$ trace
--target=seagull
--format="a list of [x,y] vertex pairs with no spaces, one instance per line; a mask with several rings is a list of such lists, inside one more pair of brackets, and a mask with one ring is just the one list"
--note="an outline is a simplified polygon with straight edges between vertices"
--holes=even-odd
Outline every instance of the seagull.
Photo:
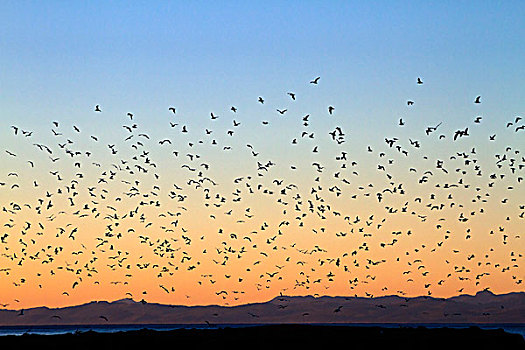
[[417,80],[417,84],[423,84],[423,80],[422,82],[421,78],[418,77]]
[[478,104],[481,103],[480,100],[481,96],[477,96],[475,99],[474,103]]
[[176,111],[175,107],[169,107],[169,109],[168,110],[172,112],[174,115],[176,112]]
[[100,106],[98,105],[96,105],[95,108],[95,112],[101,112]]
[[320,78],[321,77],[316,77],[314,80],[310,81],[310,84],[318,84],[318,82]]

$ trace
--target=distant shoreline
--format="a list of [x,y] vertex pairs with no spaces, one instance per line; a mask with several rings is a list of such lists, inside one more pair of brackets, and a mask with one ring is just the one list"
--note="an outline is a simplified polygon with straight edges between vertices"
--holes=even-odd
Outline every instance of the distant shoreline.
[[113,302],[93,302],[77,306],[55,309],[45,307],[19,310],[0,310],[0,326],[39,326],[50,325],[59,327],[69,325],[78,326],[101,325],[105,326],[126,325],[228,325],[251,324],[265,325],[274,324],[310,324],[324,325],[328,324],[377,325],[401,324],[416,325],[448,325],[525,324],[525,292],[500,295],[495,295],[489,292],[481,292],[473,296],[461,296],[448,299],[424,298],[402,298],[397,296],[373,298],[323,297],[319,298],[279,296],[264,303],[248,304],[231,307],[211,306],[186,306],[136,302],[131,300],[120,300]]

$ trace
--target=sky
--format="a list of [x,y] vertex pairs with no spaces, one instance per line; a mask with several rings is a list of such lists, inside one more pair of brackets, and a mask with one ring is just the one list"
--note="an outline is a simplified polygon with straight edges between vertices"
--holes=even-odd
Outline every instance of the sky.
[[[4,1],[0,3],[0,195],[2,229],[0,248],[0,302],[8,308],[54,307],[125,298],[175,304],[214,304],[231,305],[268,300],[276,295],[429,295],[445,297],[487,289],[500,293],[523,291],[523,188],[525,131],[517,128],[524,123],[525,79],[525,6],[522,1],[490,2],[331,1],[197,2],[162,1],[60,2]],[[454,141],[456,130],[469,130]],[[439,127],[427,135],[428,126]]]

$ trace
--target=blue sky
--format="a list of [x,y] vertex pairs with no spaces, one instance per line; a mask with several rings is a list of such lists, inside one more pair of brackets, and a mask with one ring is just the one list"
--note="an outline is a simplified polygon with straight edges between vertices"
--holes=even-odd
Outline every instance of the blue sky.
[[[295,91],[301,99],[303,111],[322,111],[332,103],[340,113],[344,112],[350,127],[363,126],[360,135],[368,134],[372,125],[388,131],[405,112],[405,100],[418,97],[418,127],[448,117],[452,128],[475,115],[471,101],[477,95],[483,95],[485,112],[493,115],[485,121],[495,123],[519,113],[525,92],[525,40],[525,5],[521,1],[491,2],[402,2],[381,1],[370,3],[344,1],[258,2],[157,2],[143,1],[45,2],[5,1],[0,4],[0,87],[1,123],[7,125],[16,119],[26,126],[48,125],[53,120],[91,126],[93,105],[100,104],[113,118],[131,111],[161,130],[168,106],[176,106],[180,114],[189,118],[188,123],[205,123],[209,113],[227,114],[231,105],[236,105],[244,114],[244,121],[264,119],[264,115],[289,104],[288,91]],[[322,75],[322,80],[314,95],[308,81]],[[266,110],[261,110],[255,100],[262,95],[269,102]],[[424,93],[413,83],[419,75],[425,80]],[[9,134],[8,128],[2,128],[2,135]]]
[[[246,127],[244,137],[291,160],[296,155],[293,148],[281,149],[276,139],[288,141],[303,115],[311,113],[322,133],[342,124],[356,146],[382,141],[383,136],[399,136],[398,117],[404,117],[421,135],[425,127],[442,121],[449,132],[463,126],[481,112],[471,103],[476,95],[483,95],[484,124],[490,130],[522,113],[525,94],[525,25],[525,5],[521,1],[491,2],[400,2],[380,1],[371,3],[343,1],[251,2],[114,1],[74,2],[49,1],[45,2],[5,1],[0,3],[0,147],[9,148],[12,123],[33,131],[51,141],[51,122],[55,120],[70,128],[73,124],[110,142],[126,120],[126,112],[133,112],[140,125],[160,139],[166,136],[167,121],[173,118],[166,109],[176,105],[178,120],[195,131],[214,126],[228,127],[233,116]],[[336,118],[327,122],[322,119],[328,105],[336,106]],[[276,108],[289,108],[287,118],[277,119]],[[261,130],[260,120],[272,120],[274,128]],[[210,112],[223,116],[218,123],[212,124],[209,119]],[[102,116],[92,112],[95,104],[100,104],[105,112]],[[417,100],[415,107],[408,112],[405,104],[408,99]],[[297,93],[299,103],[291,104],[288,91]],[[314,87],[307,82],[321,75],[320,85]],[[232,104],[240,110],[235,116],[228,110]],[[424,86],[414,84],[417,77],[424,78]],[[267,101],[264,106],[257,103],[258,95]]]
[[45,106],[46,100],[63,104],[67,101],[90,103],[89,99],[126,103],[137,99],[154,104],[170,99],[196,100],[198,95],[207,98],[211,107],[238,98],[243,92],[255,94],[260,90],[270,95],[274,89],[293,88],[318,75],[331,82],[330,91],[355,92],[355,83],[366,92],[391,88],[404,79],[409,83],[418,75],[445,85],[447,80],[467,88],[518,87],[525,74],[523,60],[525,55],[524,26],[525,5],[521,1],[492,2],[389,2],[280,2],[180,2],[120,1],[68,2],[54,1],[44,2],[4,1],[0,6],[0,62],[2,66],[2,105],[9,104],[9,100],[29,97]]

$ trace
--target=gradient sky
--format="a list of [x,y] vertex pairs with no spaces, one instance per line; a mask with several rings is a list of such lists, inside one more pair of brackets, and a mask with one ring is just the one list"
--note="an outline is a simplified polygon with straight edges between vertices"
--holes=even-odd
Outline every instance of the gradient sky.
[[[525,5],[522,1],[428,2],[381,1],[370,3],[344,1],[184,2],[59,2],[1,1],[0,6],[0,179],[0,205],[12,209],[12,202],[31,204],[15,214],[4,210],[0,215],[2,230],[10,236],[0,247],[0,269],[12,269],[0,275],[0,301],[10,308],[71,305],[94,300],[113,300],[127,297],[174,304],[235,304],[266,300],[282,292],[289,294],[367,295],[396,294],[449,296],[488,288],[497,292],[523,291],[523,227],[524,183],[515,180],[524,176],[522,153],[512,153],[525,147],[525,133],[506,126],[525,111]],[[158,186],[163,208],[142,208],[152,226],[147,228],[136,218],[122,221],[121,231],[136,230],[118,241],[111,239],[116,249],[100,251],[95,237],[103,237],[110,220],[92,217],[80,219],[72,214],[92,199],[86,188],[96,186],[97,197],[104,194],[97,180],[116,163],[142,153],[130,147],[130,143],[142,140],[161,177],[125,174],[106,186],[108,202],[98,197],[100,213],[109,214],[113,205],[121,215],[134,209],[137,202],[124,200],[129,186],[119,181],[140,179],[144,194]],[[324,220],[315,214],[306,217],[303,228],[297,227],[296,212],[284,212],[276,197],[259,194],[234,203],[236,187],[247,191],[246,182],[279,191],[273,179],[296,184],[306,206],[313,186],[323,185],[328,204],[343,215]],[[224,207],[203,207],[203,191],[185,184],[194,175],[180,168],[184,164],[199,167],[200,161],[190,162],[185,153],[199,154],[210,165],[209,176],[218,183],[209,194],[228,197]],[[81,158],[85,181],[79,187],[78,207],[70,206],[68,198],[57,194],[59,187],[65,192],[78,169],[58,145],[71,139],[71,149],[92,152],[93,158]],[[438,214],[427,207],[431,193],[437,193],[436,203],[449,203],[448,194],[434,185],[458,182],[457,168],[471,169],[464,179],[471,187],[449,191],[465,208],[448,208]],[[187,210],[179,219],[193,243],[185,245],[179,225],[170,235],[163,231],[174,219],[165,213],[182,211],[168,196],[175,183],[185,188]],[[339,198],[328,192],[342,163],[333,159],[344,151],[360,165],[342,171],[353,183]],[[140,242],[138,230],[155,240],[175,237],[177,259],[169,260]],[[377,203],[376,192],[392,185],[377,165],[386,165],[396,184],[403,183],[410,195]],[[32,240],[28,255],[62,245],[64,253],[48,266],[28,257],[18,266],[24,244]],[[246,255],[222,265],[214,263],[226,254],[212,254],[217,248],[239,250],[246,245]],[[47,190],[56,196],[55,208],[43,216],[33,210]],[[481,179],[463,159],[449,159],[458,152],[469,152],[484,169]],[[384,139],[396,137],[411,154],[407,159],[385,144]],[[410,283],[404,271],[415,270],[419,255],[431,277],[416,275]],[[327,134],[337,126],[342,126],[347,140],[336,146]],[[76,240],[54,235],[69,223],[79,228]],[[316,140],[301,139],[303,115],[311,114],[308,132],[316,132]],[[258,178],[256,161],[278,163],[267,176]],[[33,143],[49,145],[60,160],[53,164]],[[341,270],[331,262],[339,257],[351,268],[329,281],[328,273]],[[343,254],[362,249],[363,242],[370,246],[356,267],[354,259]],[[389,217],[384,205],[400,208],[410,201],[408,213]],[[270,227],[251,242],[240,238],[261,227],[265,221]],[[134,267],[128,271],[108,266],[125,256]],[[516,163],[497,168],[495,154],[516,158]],[[430,253],[446,235],[451,231],[446,252]],[[464,224],[457,215],[478,212],[482,206],[485,213]],[[136,268],[145,260],[169,269],[159,278],[159,268]],[[131,142],[123,141],[130,134],[122,127],[134,123],[140,125]],[[469,128],[471,136],[452,142],[455,130]],[[202,265],[187,271],[188,262],[180,263],[184,253]],[[418,182],[426,169],[437,173],[427,185]],[[505,178],[489,189],[490,173],[505,174]],[[445,160],[450,174],[438,174],[436,159]],[[356,231],[373,229],[384,218],[389,218],[369,238]],[[30,138],[14,134],[11,125],[34,132]],[[425,128],[443,122],[434,138],[425,135]],[[312,161],[327,167],[318,183]],[[390,231],[403,231],[396,246],[379,247],[397,237]],[[241,228],[238,220],[246,219],[248,206],[256,216]],[[488,193],[492,196],[486,204],[471,199]],[[218,234],[218,229],[240,235],[238,240]],[[354,238],[335,236],[352,228],[356,230]],[[62,183],[48,173],[57,169],[66,181]],[[343,218],[347,215],[363,220],[351,226]],[[421,141],[422,149],[412,149],[408,139]],[[116,159],[106,145],[115,144],[120,153]],[[52,213],[66,212],[50,223],[45,217]],[[317,245],[327,251],[303,256]],[[170,137],[174,144],[162,146],[157,141]],[[497,232],[502,226],[508,234],[507,243]],[[256,159],[245,144],[250,143],[260,155]],[[285,232],[271,244],[267,243],[280,229]],[[365,268],[367,261],[387,260],[377,265]],[[446,279],[450,272],[470,279]],[[32,231],[23,234],[25,222],[32,222]],[[476,286],[476,275],[491,270]],[[429,215],[424,223],[411,211]],[[230,292],[225,299],[215,293],[222,289]],[[285,228],[277,226],[283,219],[293,223]],[[318,76],[322,77],[316,87],[308,82]],[[45,226],[42,236],[37,234],[39,221]],[[329,104],[335,107],[334,117],[327,114]],[[477,95],[483,96],[481,105],[472,103]],[[370,226],[363,222],[372,214],[375,219]],[[283,271],[268,280],[266,272]],[[365,282],[354,286],[348,281],[355,278]],[[208,146],[212,137],[218,141],[219,147]],[[476,116],[483,116],[481,125],[472,123]],[[148,133],[150,140],[138,138],[140,132]],[[79,275],[66,269],[83,267]],[[64,133],[57,140],[50,129]],[[286,93],[291,91],[298,95],[295,102]],[[175,116],[167,110],[173,105],[178,110]],[[159,285],[176,289],[167,294]],[[290,145],[293,138],[300,139],[298,147]],[[398,127],[399,118],[405,119],[406,127]],[[204,134],[206,128],[215,130],[211,137]],[[87,276],[96,265],[97,277]],[[31,169],[26,160],[33,160],[37,167]],[[289,109],[282,117],[275,109]],[[223,146],[232,146],[232,152],[221,151]],[[265,98],[264,106],[257,102],[259,95]],[[233,137],[225,135],[227,130],[236,130]],[[210,112],[221,117],[211,122]],[[411,166],[418,169],[417,175],[408,171]],[[104,112],[93,112],[98,103]],[[190,133],[179,133],[184,124]],[[232,180],[243,176],[240,186]],[[319,155],[310,152],[319,145]],[[180,124],[170,129],[169,121]],[[233,208],[232,217],[223,213]],[[497,133],[496,142],[487,139]],[[233,128],[233,119],[242,123]],[[425,84],[415,84],[419,76]],[[408,109],[407,100],[416,102]],[[300,170],[289,170],[292,163]]]

